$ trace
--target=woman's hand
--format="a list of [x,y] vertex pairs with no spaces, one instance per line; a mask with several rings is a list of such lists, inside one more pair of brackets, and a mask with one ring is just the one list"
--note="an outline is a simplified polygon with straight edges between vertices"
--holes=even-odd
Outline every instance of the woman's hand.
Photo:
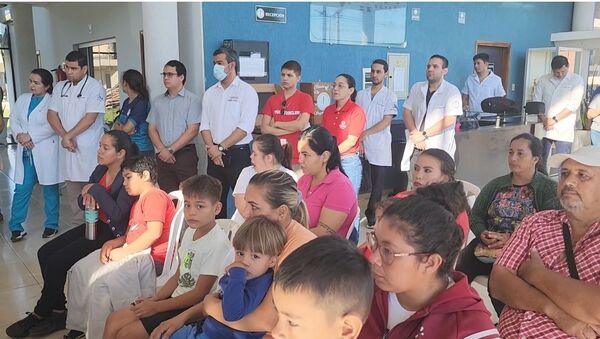
[[113,243],[112,245],[111,241],[108,241],[104,243],[101,249],[100,256],[100,260],[102,264],[107,264],[110,260],[110,254],[113,248]]
[[503,233],[487,231],[487,236],[490,240],[491,241],[487,246],[491,249],[502,249],[506,243],[507,243],[510,238],[511,233]]
[[18,135],[17,133],[16,141],[20,144],[27,149],[32,149],[34,146],[33,142],[30,135],[27,133],[19,133]]
[[150,339],[169,339],[171,335],[179,329],[183,327],[185,324],[186,319],[180,314],[170,319],[165,321],[164,321],[157,327],[153,330],[150,336]]
[[83,194],[82,195],[83,205],[86,207],[94,208],[98,209],[99,207],[95,199],[91,194],[87,193]]

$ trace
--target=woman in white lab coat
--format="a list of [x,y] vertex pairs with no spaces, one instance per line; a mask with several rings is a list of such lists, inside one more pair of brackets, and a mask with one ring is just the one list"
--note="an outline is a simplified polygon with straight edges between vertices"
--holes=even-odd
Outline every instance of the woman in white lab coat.
[[59,209],[58,166],[58,155],[59,139],[48,122],[47,117],[48,106],[53,87],[53,76],[47,69],[34,69],[31,73],[29,79],[31,93],[22,94],[17,101],[10,117],[10,122],[13,134],[18,144],[16,155],[14,180],[16,184],[13,196],[10,221],[8,226],[12,234],[11,239],[14,242],[21,240],[27,234],[21,224],[26,220],[29,203],[35,184],[39,183],[42,187],[44,199],[44,207],[46,218],[44,231],[42,237],[47,238],[54,236],[58,231]]

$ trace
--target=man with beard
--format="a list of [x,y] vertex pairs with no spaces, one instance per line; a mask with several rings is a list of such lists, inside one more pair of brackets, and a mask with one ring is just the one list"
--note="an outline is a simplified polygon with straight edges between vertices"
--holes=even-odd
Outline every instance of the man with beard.
[[499,330],[502,338],[597,338],[600,334],[600,313],[597,308],[600,297],[600,259],[598,255],[600,251],[600,200],[600,148],[584,147],[571,154],[556,154],[550,158],[550,166],[560,168],[560,177],[557,191],[564,210],[552,210],[540,212],[524,219],[507,244],[500,257],[495,264],[490,277],[490,290],[492,295],[506,304],[499,321]]
[[383,82],[388,73],[388,65],[386,61],[381,59],[373,60],[371,67],[371,72],[372,86],[357,93],[356,103],[365,111],[367,120],[364,131],[361,136],[365,160],[367,161],[370,173],[371,187],[371,193],[365,213],[369,226],[375,225],[375,206],[381,199],[384,184],[384,180],[386,168],[391,167],[392,163],[392,157],[390,125],[393,119],[397,114],[397,98],[394,92],[385,86]]
[[403,106],[404,110],[403,116],[407,132],[407,142],[401,164],[401,171],[408,171],[410,184],[412,180],[410,172],[412,163],[423,150],[431,148],[436,148],[444,150],[454,158],[456,149],[455,134],[456,117],[462,115],[462,97],[457,87],[444,80],[445,76],[448,72],[448,60],[442,55],[432,55],[428,61],[426,73],[427,81],[419,82],[412,86],[410,93]]

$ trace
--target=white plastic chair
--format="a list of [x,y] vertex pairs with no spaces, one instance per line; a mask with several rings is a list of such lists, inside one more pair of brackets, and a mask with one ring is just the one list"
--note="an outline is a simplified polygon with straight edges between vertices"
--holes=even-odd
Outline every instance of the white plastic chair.
[[172,275],[176,273],[179,264],[179,260],[177,252],[182,232],[184,229],[185,220],[183,212],[184,200],[183,195],[181,190],[170,192],[169,197],[173,200],[177,200],[176,211],[172,220],[170,230],[165,261],[161,275],[157,277],[156,287],[159,288],[165,284]]
[[216,223],[226,234],[229,240],[232,241],[234,236],[238,229],[240,225],[235,221],[230,219],[218,219],[217,218]]
[[480,194],[481,190],[479,187],[474,184],[464,180],[460,180],[463,184],[463,185],[467,198],[470,207],[472,208],[477,197]]

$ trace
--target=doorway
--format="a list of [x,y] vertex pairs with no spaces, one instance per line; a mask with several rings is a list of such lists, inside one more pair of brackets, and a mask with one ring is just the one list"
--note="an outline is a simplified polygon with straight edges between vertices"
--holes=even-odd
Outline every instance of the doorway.
[[509,89],[510,59],[511,43],[503,42],[480,41],[476,41],[476,53],[487,53],[490,58],[490,68],[495,74],[501,77],[503,86],[506,92],[509,93]]

